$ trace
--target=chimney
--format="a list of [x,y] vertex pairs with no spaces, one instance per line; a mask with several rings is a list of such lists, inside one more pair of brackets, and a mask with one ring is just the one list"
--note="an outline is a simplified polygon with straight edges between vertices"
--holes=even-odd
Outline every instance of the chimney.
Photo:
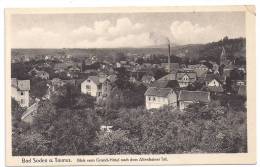
[[168,70],[169,74],[171,71],[171,67],[170,58],[170,53],[171,55],[170,50],[170,42],[168,45]]

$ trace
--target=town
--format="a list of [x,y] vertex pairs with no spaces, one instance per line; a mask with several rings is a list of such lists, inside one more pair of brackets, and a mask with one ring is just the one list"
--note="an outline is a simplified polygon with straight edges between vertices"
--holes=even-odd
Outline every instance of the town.
[[[156,51],[151,53],[122,48],[117,50],[93,49],[89,52],[83,49],[61,49],[46,51],[39,49],[12,49],[12,76],[11,80],[12,98],[12,113],[16,114],[17,121],[15,126],[18,130],[17,135],[21,139],[20,135],[24,133],[24,138],[29,135],[35,137],[45,150],[49,147],[58,147],[51,152],[42,150],[38,154],[58,155],[73,154],[73,149],[78,154],[92,154],[159,153],[212,152],[243,152],[247,150],[246,143],[243,137],[246,133],[245,118],[237,114],[246,113],[246,69],[245,56],[237,54],[245,47],[245,38],[231,39],[225,38],[219,41],[199,46],[174,47],[169,44],[163,48],[151,48],[149,52]],[[210,123],[240,128],[236,137],[228,136],[229,127],[220,127],[210,132]],[[58,149],[59,142],[63,143],[70,139],[69,150]],[[18,148],[16,154],[29,155],[32,153],[19,151],[20,143],[18,141],[12,145]],[[55,128],[59,123],[58,119],[66,121],[61,127],[69,126],[63,130]],[[211,148],[207,147],[212,139],[216,142],[216,146]],[[59,140],[55,141],[49,140],[51,132]],[[90,138],[94,141],[87,146],[83,141]],[[181,142],[182,144],[167,146],[167,142]],[[149,130],[152,125],[159,126],[157,130]],[[135,148],[136,143],[147,146],[140,148]],[[188,56],[205,52],[204,56]],[[76,132],[69,132],[72,127],[77,127]],[[151,148],[157,140],[158,144],[155,149]],[[200,48],[200,52],[195,53],[194,48]],[[86,131],[92,131],[88,135],[82,136]],[[68,138],[66,141],[61,136],[66,134]],[[203,124],[204,129],[194,127]],[[189,144],[183,144],[186,139]],[[216,135],[210,139],[209,135]],[[194,133],[203,133],[198,136]],[[156,134],[165,133],[161,136]],[[174,116],[174,120],[169,120]],[[199,145],[200,142],[206,143]]]

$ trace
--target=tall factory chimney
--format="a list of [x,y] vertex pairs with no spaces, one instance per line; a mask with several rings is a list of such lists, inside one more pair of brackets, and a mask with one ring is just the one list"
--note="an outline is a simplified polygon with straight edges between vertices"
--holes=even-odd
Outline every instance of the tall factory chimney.
[[171,53],[170,46],[170,42],[168,45],[168,70],[169,74],[171,71],[171,67],[170,58]]

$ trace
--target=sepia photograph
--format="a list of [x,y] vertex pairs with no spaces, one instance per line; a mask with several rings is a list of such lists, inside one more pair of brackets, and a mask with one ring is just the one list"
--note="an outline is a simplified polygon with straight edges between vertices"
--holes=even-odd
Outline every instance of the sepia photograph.
[[[249,141],[248,134],[255,130],[253,120],[248,121],[248,112],[255,114],[254,105],[247,100],[254,98],[254,85],[249,91],[248,84],[248,76],[254,76],[254,69],[248,67],[248,56],[252,56],[254,60],[255,55],[248,55],[247,14],[245,10],[226,10],[199,11],[191,10],[184,11],[164,10],[144,10],[130,11],[122,10],[91,12],[42,12],[9,12],[7,24],[9,58],[6,58],[9,69],[7,88],[9,103],[8,117],[10,144],[10,157],[23,157],[19,163],[34,165],[51,161],[32,157],[55,156],[54,163],[87,163],[85,159],[74,161],[65,157],[69,156],[150,155],[216,155],[249,154]],[[94,158],[96,163],[109,162],[104,158],[99,160]],[[165,161],[172,163],[170,159],[159,158],[161,164]],[[146,158],[142,161],[157,161],[156,158]],[[253,95],[248,96],[250,90]]]

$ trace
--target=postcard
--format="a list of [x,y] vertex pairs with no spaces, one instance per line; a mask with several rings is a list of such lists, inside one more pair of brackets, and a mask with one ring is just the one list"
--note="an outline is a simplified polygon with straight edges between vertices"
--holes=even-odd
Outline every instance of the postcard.
[[6,112],[6,166],[55,166],[94,165],[175,165],[198,164],[256,164],[256,98],[255,6],[189,6],[145,7],[75,8],[55,8],[5,9],[5,34]]

